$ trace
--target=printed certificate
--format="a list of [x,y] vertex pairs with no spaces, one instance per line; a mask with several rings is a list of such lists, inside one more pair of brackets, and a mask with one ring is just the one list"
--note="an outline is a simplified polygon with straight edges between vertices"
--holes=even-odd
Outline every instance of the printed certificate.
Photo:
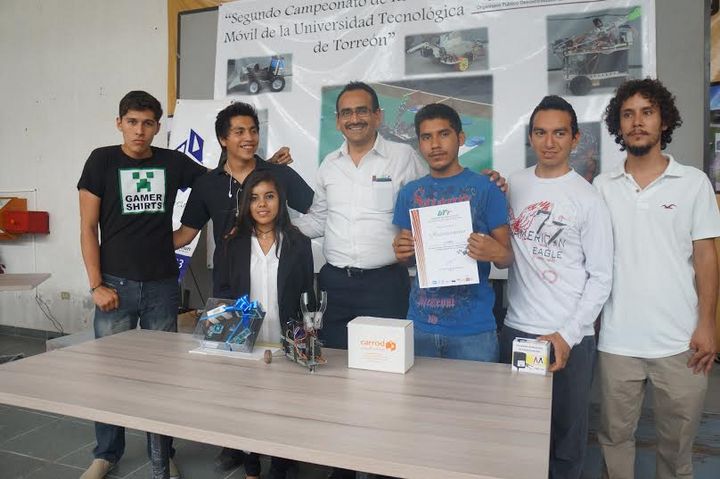
[[479,283],[477,262],[468,256],[467,251],[468,239],[472,231],[471,207],[468,201],[411,209],[410,215],[416,255],[418,279],[420,288],[444,287]]

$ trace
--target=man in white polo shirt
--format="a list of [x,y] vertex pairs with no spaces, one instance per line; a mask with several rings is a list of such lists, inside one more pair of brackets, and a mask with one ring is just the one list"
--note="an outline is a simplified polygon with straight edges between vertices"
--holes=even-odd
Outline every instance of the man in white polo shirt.
[[615,171],[598,176],[594,183],[605,199],[611,214],[615,247],[613,289],[604,309],[599,342],[599,370],[601,385],[601,424],[598,438],[604,457],[603,476],[610,478],[634,478],[635,432],[642,405],[646,382],[650,381],[654,388],[654,409],[657,434],[657,478],[692,478],[692,446],[699,422],[707,386],[707,379],[716,351],[714,324],[718,285],[718,272],[714,238],[720,236],[720,217],[711,185],[703,172],[676,162],[673,157],[662,152],[671,141],[673,132],[682,122],[672,94],[657,79],[631,80],[620,86],[605,112],[605,121],[609,131],[627,154],[626,160]]

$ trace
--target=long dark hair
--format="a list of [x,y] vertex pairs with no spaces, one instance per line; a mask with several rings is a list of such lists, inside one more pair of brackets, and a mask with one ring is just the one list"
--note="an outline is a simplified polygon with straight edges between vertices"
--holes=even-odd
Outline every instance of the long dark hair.
[[287,206],[286,195],[283,187],[274,175],[269,170],[254,171],[247,177],[243,187],[242,195],[240,199],[240,206],[237,212],[236,217],[235,225],[224,237],[225,240],[231,240],[237,236],[247,236],[252,235],[255,227],[255,222],[250,212],[250,206],[252,198],[252,193],[255,187],[259,184],[265,182],[269,183],[273,185],[278,194],[279,206],[278,213],[275,219],[276,249],[276,255],[278,255],[281,236],[284,241],[292,243],[292,234],[287,234],[298,230],[291,222]]

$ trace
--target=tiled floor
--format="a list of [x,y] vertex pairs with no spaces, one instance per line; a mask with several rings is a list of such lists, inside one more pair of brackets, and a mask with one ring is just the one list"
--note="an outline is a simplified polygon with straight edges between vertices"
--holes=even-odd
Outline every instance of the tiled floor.
[[[0,479],[77,479],[91,460],[94,443],[94,431],[92,422],[24,409],[0,405]],[[702,423],[694,449],[695,479],[718,479],[720,468],[720,368],[714,368]],[[185,479],[241,479],[245,477],[242,468],[221,474],[213,469],[213,460],[218,451],[218,447],[182,440],[175,440],[176,461]],[[108,477],[133,479],[150,478],[150,470],[145,451],[145,434],[138,431],[127,431],[126,455]],[[637,478],[654,478],[655,459],[653,451],[655,440],[651,408],[645,407],[638,431]],[[30,355],[45,351],[45,340],[0,335],[0,355],[23,353]],[[595,435],[599,407],[594,402],[591,408],[591,431],[584,478],[600,478],[600,454]],[[327,477],[328,469],[321,466],[302,464],[297,479],[318,479]]]
[[[91,422],[0,405],[0,479],[78,478],[92,459],[92,450],[94,446],[94,430]],[[175,440],[177,463],[184,478],[240,479],[245,477],[242,468],[222,473],[214,470],[213,459],[219,449],[213,446],[181,440]],[[145,451],[145,433],[132,430],[126,432],[126,454],[108,477],[114,479],[124,478],[131,479],[150,478],[150,470]],[[311,465],[302,465],[300,477],[310,479],[327,477],[327,469]]]

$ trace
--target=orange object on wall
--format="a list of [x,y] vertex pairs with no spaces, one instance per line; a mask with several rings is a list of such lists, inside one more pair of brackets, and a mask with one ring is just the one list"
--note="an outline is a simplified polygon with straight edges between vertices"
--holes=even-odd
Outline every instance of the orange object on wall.
[[9,211],[4,214],[2,229],[11,234],[26,234],[30,233],[41,234],[49,234],[49,213],[41,211]]
[[27,210],[27,201],[25,198],[11,197],[0,197],[0,240],[10,240],[17,239],[17,235],[21,234],[30,233],[49,234],[49,216],[48,212]]

